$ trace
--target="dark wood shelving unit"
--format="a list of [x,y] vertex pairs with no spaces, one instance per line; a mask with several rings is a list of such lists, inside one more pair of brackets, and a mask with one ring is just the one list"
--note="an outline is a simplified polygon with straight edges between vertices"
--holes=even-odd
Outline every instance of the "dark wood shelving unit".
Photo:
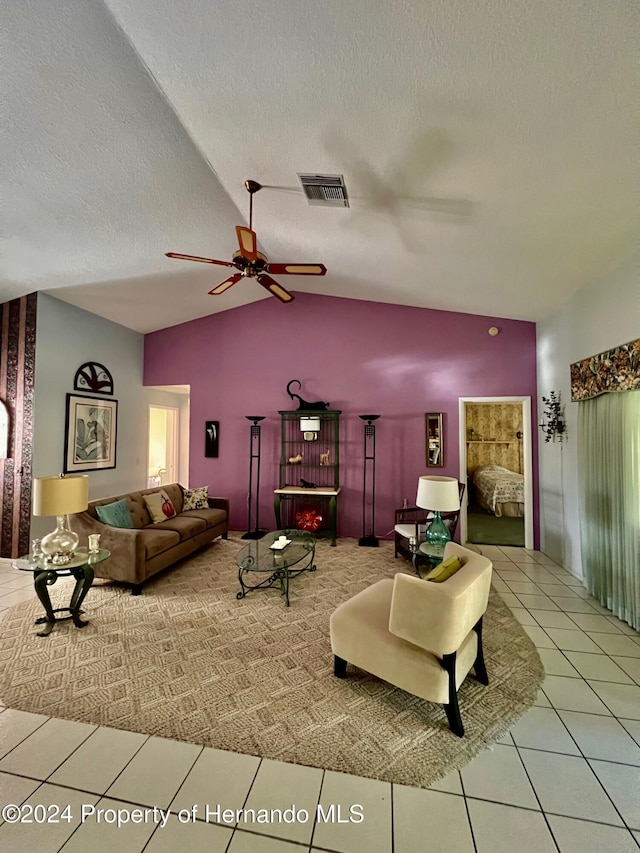
[[[279,412],[281,419],[281,453],[279,465],[279,488],[274,491],[276,522],[279,529],[296,528],[296,513],[305,509],[317,509],[323,516],[322,526],[315,535],[330,537],[334,546],[337,538],[337,501],[340,490],[340,453],[339,427],[341,410],[296,410]],[[300,420],[312,419],[317,420],[318,430],[304,430]],[[316,487],[304,487],[302,481],[313,483]],[[311,434],[317,436],[309,441]]]

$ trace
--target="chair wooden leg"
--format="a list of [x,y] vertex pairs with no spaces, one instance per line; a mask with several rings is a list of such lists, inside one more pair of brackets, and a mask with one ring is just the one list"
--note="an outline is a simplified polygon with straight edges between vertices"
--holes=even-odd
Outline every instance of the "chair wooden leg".
[[346,678],[346,673],[347,661],[336,655],[334,657],[334,675],[339,678]]
[[464,735],[464,729],[460,713],[457,694],[455,674],[456,664],[456,652],[448,655],[444,655],[441,661],[441,664],[448,674],[449,700],[444,706],[445,711],[450,729],[456,736],[461,737]]
[[477,655],[473,665],[477,679],[482,685],[488,685],[489,681],[484,659],[483,651],[482,632],[482,616],[473,628],[477,635]]

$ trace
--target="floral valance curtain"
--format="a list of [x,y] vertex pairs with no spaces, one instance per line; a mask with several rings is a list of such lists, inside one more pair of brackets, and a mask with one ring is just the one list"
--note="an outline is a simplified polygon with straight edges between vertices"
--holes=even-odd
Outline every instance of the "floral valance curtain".
[[571,401],[584,401],[604,393],[640,390],[640,338],[631,342],[575,363],[571,365]]

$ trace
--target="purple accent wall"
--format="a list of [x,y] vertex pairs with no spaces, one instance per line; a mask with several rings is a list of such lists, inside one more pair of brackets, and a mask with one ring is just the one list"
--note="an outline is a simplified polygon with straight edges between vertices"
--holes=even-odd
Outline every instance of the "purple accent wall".
[[[425,412],[444,411],[445,467],[431,473],[459,477],[458,397],[530,395],[534,404],[532,421],[536,547],[538,543],[537,437],[535,421],[536,377],[536,335],[534,323],[301,293],[287,306],[272,298],[145,335],[144,385],[185,384],[191,385],[190,485],[209,485],[210,493],[231,498],[231,529],[246,530],[249,459],[249,424],[244,415],[263,415],[260,514],[260,526],[274,529],[273,491],[278,485],[280,422],[278,410],[298,409],[286,393],[287,381],[296,378],[302,382],[301,396],[308,401],[325,400],[341,412],[341,494],[339,500],[339,536],[362,536],[363,424],[357,415],[372,412],[382,415],[376,423],[376,534],[381,537],[393,530],[394,512],[406,496],[410,505],[415,501],[418,477],[427,472],[425,461]],[[205,420],[220,420],[220,458],[204,458]],[[492,338],[487,329],[494,324],[501,332]]]

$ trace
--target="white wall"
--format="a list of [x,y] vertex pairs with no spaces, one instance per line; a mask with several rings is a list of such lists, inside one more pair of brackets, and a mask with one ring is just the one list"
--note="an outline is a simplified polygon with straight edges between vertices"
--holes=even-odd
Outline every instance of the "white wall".
[[[114,399],[118,400],[118,414],[116,468],[89,473],[90,500],[146,487],[148,403],[184,408],[185,401],[181,395],[143,387],[143,335],[54,298],[46,294],[38,293],[36,337],[33,459],[33,477],[59,474],[63,469],[65,430],[66,394],[73,393],[73,381],[77,369],[86,361],[96,361],[108,367],[114,380]],[[52,519],[32,518],[31,537],[43,535],[52,529]]]
[[638,275],[640,252],[604,280],[584,288],[559,311],[537,325],[538,379],[538,399],[539,415],[542,410],[542,395],[547,396],[551,390],[560,391],[567,421],[567,439],[563,444],[539,441],[541,549],[577,576],[583,576],[580,543],[577,444],[577,424],[579,403],[570,403],[570,364],[640,337],[640,284]]

